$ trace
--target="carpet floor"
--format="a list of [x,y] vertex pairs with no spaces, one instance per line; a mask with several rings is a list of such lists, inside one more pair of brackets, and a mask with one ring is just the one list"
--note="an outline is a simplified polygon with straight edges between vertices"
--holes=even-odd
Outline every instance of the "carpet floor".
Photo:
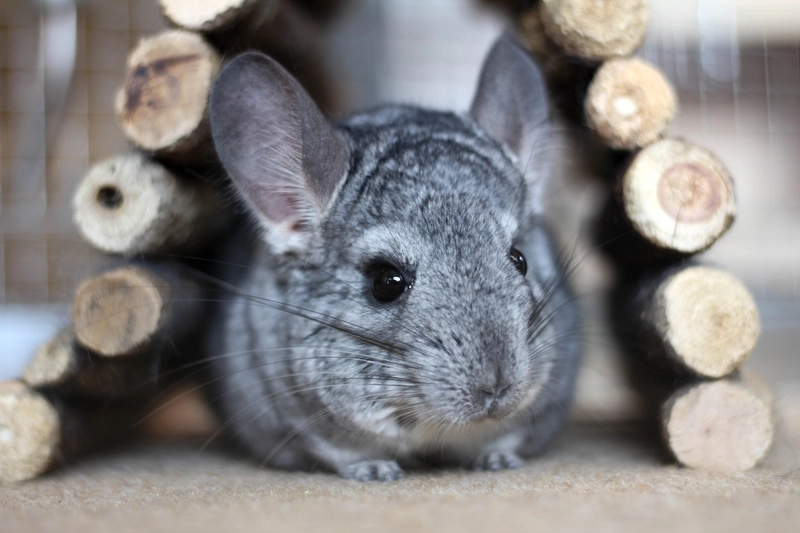
[[567,429],[548,454],[515,471],[476,473],[457,470],[411,472],[400,482],[367,484],[339,479],[333,475],[275,472],[215,449],[204,449],[193,443],[145,445],[86,459],[33,481],[0,488],[0,530],[5,533],[41,531],[95,533],[152,532],[289,531],[410,531],[465,532],[506,531],[633,531],[728,532],[733,531],[800,532],[800,472],[797,443],[781,438],[760,467],[745,473],[702,472],[674,466],[638,425],[580,425]]

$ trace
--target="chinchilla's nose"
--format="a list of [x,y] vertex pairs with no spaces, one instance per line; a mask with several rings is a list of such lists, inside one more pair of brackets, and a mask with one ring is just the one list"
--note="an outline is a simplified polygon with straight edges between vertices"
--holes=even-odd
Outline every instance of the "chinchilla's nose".
[[498,367],[488,372],[479,380],[473,389],[473,395],[474,403],[477,409],[490,418],[502,418],[508,414],[513,406],[513,386],[512,382],[504,373],[501,368]]

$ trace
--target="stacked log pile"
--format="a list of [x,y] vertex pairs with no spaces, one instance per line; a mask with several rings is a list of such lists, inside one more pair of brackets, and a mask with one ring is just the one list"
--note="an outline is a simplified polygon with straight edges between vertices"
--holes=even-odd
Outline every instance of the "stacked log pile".
[[[153,412],[159,398],[178,405],[185,394],[177,387],[189,372],[179,372],[183,366],[195,369],[200,356],[196,338],[208,315],[208,301],[221,296],[202,271],[203,261],[237,217],[211,139],[207,107],[210,90],[226,58],[248,49],[262,50],[282,62],[301,81],[323,110],[336,112],[338,98],[325,62],[319,24],[330,17],[344,2],[317,2],[309,0],[156,0],[171,28],[141,40],[129,54],[124,78],[114,103],[119,125],[132,148],[95,164],[85,175],[73,199],[74,220],[83,237],[98,250],[110,255],[115,267],[85,280],[76,289],[69,323],[31,358],[20,380],[0,384],[0,481],[20,481],[36,477],[56,466],[99,447],[123,443],[135,437],[135,427]],[[201,416],[194,424],[213,430]]]
[[557,100],[558,112],[577,130],[585,132],[596,153],[605,154],[609,198],[597,221],[596,242],[616,266],[618,282],[610,300],[615,332],[628,356],[632,385],[658,406],[652,416],[659,419],[665,444],[679,463],[695,468],[749,470],[766,454],[773,436],[772,396],[764,382],[740,367],[752,353],[760,332],[759,316],[751,294],[739,280],[723,270],[700,264],[693,256],[711,247],[730,227],[737,213],[732,180],[726,168],[711,152],[687,140],[669,137],[665,130],[677,111],[676,92],[659,69],[634,55],[645,37],[648,9],[647,0],[541,0],[519,14],[519,25],[528,50],[542,62],[553,95],[568,95]]

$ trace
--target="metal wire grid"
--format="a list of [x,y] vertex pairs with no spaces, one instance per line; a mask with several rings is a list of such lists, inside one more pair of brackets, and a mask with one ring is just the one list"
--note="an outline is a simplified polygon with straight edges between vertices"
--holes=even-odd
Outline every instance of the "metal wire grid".
[[40,144],[30,140],[44,137],[46,124],[57,119],[55,114],[44,114],[42,70],[38,64],[41,6],[31,1],[3,2],[0,13],[0,222],[0,303],[32,303],[64,300],[81,275],[98,257],[78,236],[72,224],[70,206],[71,194],[90,163],[124,149],[125,143],[112,114],[113,95],[122,80],[127,53],[142,34],[152,32],[163,26],[155,2],[127,0],[81,2],[78,19],[76,65],[72,85],[61,116],[58,134],[46,148],[46,157],[37,164]]

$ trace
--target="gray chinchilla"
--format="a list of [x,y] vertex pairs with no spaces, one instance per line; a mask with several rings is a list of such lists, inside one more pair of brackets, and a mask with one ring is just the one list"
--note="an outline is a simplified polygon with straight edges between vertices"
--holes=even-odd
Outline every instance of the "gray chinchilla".
[[577,309],[564,284],[564,271],[543,221],[542,208],[551,158],[547,94],[540,71],[528,54],[507,36],[498,40],[487,57],[470,113],[461,115],[404,106],[387,106],[354,115],[332,127],[300,85],[274,60],[252,52],[234,59],[220,74],[211,94],[210,113],[215,148],[238,193],[262,230],[263,240],[246,242],[248,271],[237,280],[233,296],[222,308],[209,365],[218,386],[213,393],[226,430],[252,457],[278,469],[329,470],[357,480],[395,480],[403,474],[400,466],[431,462],[487,470],[517,467],[549,443],[562,425],[572,397],[580,349]]

